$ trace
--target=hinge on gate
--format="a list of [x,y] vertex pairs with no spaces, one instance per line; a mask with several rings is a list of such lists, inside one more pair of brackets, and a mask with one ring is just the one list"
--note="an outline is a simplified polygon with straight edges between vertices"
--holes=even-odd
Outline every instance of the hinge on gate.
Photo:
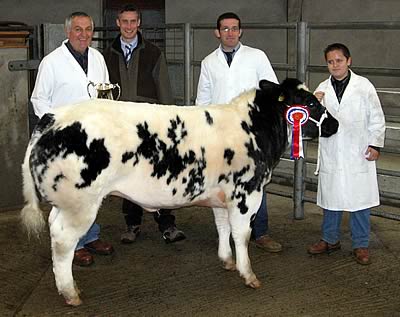
[[8,66],[9,71],[13,71],[32,70],[36,70],[38,67],[40,63],[40,60],[16,60],[12,61],[9,61]]

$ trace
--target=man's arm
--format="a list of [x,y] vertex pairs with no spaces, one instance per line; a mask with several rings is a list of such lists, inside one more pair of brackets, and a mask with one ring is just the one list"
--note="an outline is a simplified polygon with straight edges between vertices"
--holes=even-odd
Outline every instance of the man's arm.
[[158,60],[158,64],[156,68],[157,70],[155,76],[155,81],[157,88],[157,96],[158,100],[161,104],[170,105],[175,104],[175,98],[173,97],[171,85],[169,77],[168,68],[166,60],[162,52]]
[[262,51],[261,50],[260,62],[260,66],[258,67],[259,77],[260,80],[265,79],[274,83],[279,84],[279,82],[270,62],[266,54]]
[[35,114],[40,118],[46,113],[50,113],[52,108],[52,104],[53,86],[54,78],[53,73],[50,67],[48,66],[45,60],[40,63],[34,89],[32,93],[31,100]]
[[201,64],[201,69],[197,90],[196,105],[207,105],[211,104],[212,97],[211,94],[211,84],[210,77],[211,77],[207,66],[204,61]]

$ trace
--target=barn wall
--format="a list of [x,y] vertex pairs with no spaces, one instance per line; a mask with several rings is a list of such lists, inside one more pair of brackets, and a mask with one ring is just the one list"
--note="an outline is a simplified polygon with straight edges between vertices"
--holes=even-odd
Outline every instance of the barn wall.
[[[400,21],[400,0],[340,0],[336,1],[326,0],[267,0],[263,1],[255,0],[243,1],[239,0],[221,1],[202,1],[188,0],[183,2],[178,0],[166,0],[166,23],[215,23],[219,14],[228,11],[233,11],[239,14],[243,23],[269,23],[305,21],[311,23],[334,22],[365,22]],[[352,53],[354,66],[377,67],[398,67],[398,53],[400,49],[400,43],[398,39],[400,30],[393,31],[353,30],[312,30],[311,34],[310,51],[311,55],[310,63],[324,65],[322,50],[331,42],[342,42],[348,45]],[[287,59],[292,63],[295,59],[295,52],[294,39],[289,32],[287,37],[276,31],[267,30],[258,34],[255,42],[244,33],[243,42],[250,45],[258,44],[257,47],[264,49],[274,64]],[[196,57],[202,58],[218,45],[218,41],[214,38],[212,32],[208,32],[205,36],[198,38],[200,51],[196,53]],[[399,77],[368,76],[377,87],[400,87],[400,81]],[[314,86],[326,76],[326,74],[312,74],[310,78],[310,87]]]

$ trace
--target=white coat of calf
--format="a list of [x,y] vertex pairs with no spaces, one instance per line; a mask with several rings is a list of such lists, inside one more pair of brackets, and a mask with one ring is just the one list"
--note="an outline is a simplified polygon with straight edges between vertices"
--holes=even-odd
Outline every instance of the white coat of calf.
[[[308,106],[312,117],[318,121],[324,110],[313,95],[305,90],[299,81],[288,78],[280,85],[265,81],[260,82],[261,89],[248,91],[226,105],[212,105],[205,107],[189,107],[157,105],[106,100],[93,100],[56,109],[54,113],[45,115],[37,125],[28,146],[23,166],[24,192],[26,204],[21,213],[22,219],[29,233],[37,235],[42,231],[45,224],[42,213],[38,206],[39,199],[50,203],[53,207],[49,217],[54,274],[58,291],[71,306],[81,304],[71,271],[74,249],[80,237],[84,235],[94,221],[103,198],[110,194],[124,197],[151,211],[161,208],[172,208],[196,205],[213,207],[219,238],[218,254],[227,270],[237,269],[247,285],[254,288],[260,287],[260,283],[252,271],[248,254],[248,244],[253,220],[262,200],[262,191],[270,177],[272,169],[287,147],[288,135],[284,112],[289,104],[302,104]],[[231,233],[235,242],[236,264],[233,259],[229,240]],[[319,131],[316,126],[305,130],[314,138]]]

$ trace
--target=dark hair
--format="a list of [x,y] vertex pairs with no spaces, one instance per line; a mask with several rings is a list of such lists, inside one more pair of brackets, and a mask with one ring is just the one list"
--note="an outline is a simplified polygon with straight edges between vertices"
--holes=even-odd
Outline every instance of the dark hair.
[[339,50],[342,51],[343,54],[348,60],[351,56],[350,52],[348,48],[348,47],[341,43],[335,43],[328,45],[324,50],[325,61],[328,53],[335,50]]
[[235,19],[239,21],[239,30],[241,27],[241,21],[238,15],[232,12],[227,12],[220,15],[217,20],[217,27],[218,31],[220,28],[220,24],[222,20],[227,19]]
[[86,17],[90,19],[91,21],[92,29],[94,29],[94,23],[92,17],[87,14],[87,13],[81,11],[77,11],[70,14],[70,15],[66,17],[64,26],[67,31],[69,31],[71,30],[72,20],[73,18],[78,17]]
[[141,20],[141,13],[137,6],[133,4],[128,4],[124,6],[123,6],[119,12],[118,15],[118,19],[120,15],[121,14],[125,12],[137,12],[139,20],[140,18]]

